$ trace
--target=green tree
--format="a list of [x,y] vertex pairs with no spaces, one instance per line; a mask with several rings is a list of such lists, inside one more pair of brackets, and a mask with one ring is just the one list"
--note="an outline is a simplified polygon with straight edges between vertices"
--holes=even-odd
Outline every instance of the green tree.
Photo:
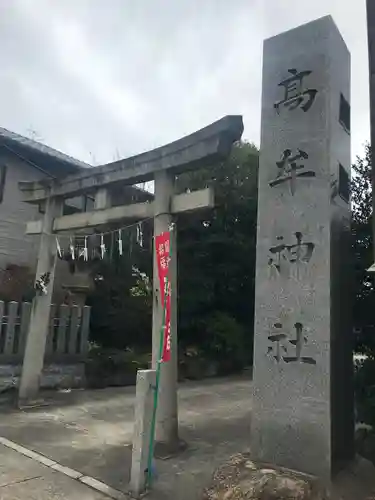
[[87,304],[92,306],[90,332],[90,339],[104,347],[121,349],[132,348],[141,351],[151,351],[152,295],[149,277],[152,271],[151,244],[152,226],[147,222],[143,226],[143,246],[137,244],[135,236],[135,227],[123,232],[123,255],[119,257],[116,242],[109,234],[106,240],[107,256],[103,261],[99,260],[90,265],[95,283],[95,288],[88,298]]
[[371,149],[367,144],[364,158],[357,157],[357,161],[353,165],[352,188],[351,192],[352,204],[352,234],[354,253],[355,291],[354,314],[354,325],[356,333],[356,349],[367,354],[375,355],[375,316],[373,312],[375,300],[374,278],[366,271],[374,261],[373,257],[372,210],[372,193],[371,182],[372,178]]
[[[241,142],[235,146],[229,159],[222,163],[181,175],[176,180],[177,192],[191,191],[212,185],[215,192],[215,208],[203,212],[199,211],[179,216],[177,225],[178,249],[178,317],[179,347],[183,350],[193,345],[207,357],[229,361],[237,366],[252,360],[257,196],[258,150],[251,144]],[[131,255],[128,249],[130,242],[124,245],[126,256],[118,259],[115,251],[113,261],[99,262],[94,274],[102,276],[90,298],[92,309],[92,339],[107,347],[123,348],[128,347],[144,350],[151,350],[151,325],[152,307],[149,277],[152,273],[151,228],[144,249],[134,246]]]
[[352,189],[352,234],[355,259],[354,261],[355,281],[354,324],[356,335],[356,350],[367,355],[367,359],[357,365],[355,376],[355,383],[357,420],[373,425],[375,424],[375,321],[373,312],[375,300],[374,278],[366,271],[373,262],[373,236],[371,218],[372,220],[372,188],[371,184],[372,176],[371,149],[367,144],[364,158],[358,158],[353,166]]
[[259,152],[255,146],[244,141],[235,146],[229,159],[217,165],[180,176],[177,181],[178,188],[181,192],[211,186],[215,193],[215,208],[205,213],[198,212],[179,217],[178,225],[179,283],[179,344],[181,348],[193,345],[197,346],[210,356],[217,359],[231,357],[235,363],[243,361],[250,363],[252,359],[254,308],[255,256],[256,244],[258,162]]

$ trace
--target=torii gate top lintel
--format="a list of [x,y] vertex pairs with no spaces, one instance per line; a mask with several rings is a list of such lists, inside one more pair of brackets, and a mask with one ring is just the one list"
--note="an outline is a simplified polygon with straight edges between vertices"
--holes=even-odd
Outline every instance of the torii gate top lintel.
[[19,186],[24,196],[24,201],[31,203],[39,203],[45,200],[50,196],[63,197],[67,198],[108,186],[119,181],[125,184],[132,184],[153,180],[156,171],[167,170],[176,174],[225,159],[230,153],[233,143],[241,138],[243,130],[242,115],[229,115],[189,135],[168,144],[135,156],[107,164],[83,170],[76,174],[69,175],[59,180],[36,182],[20,182]]

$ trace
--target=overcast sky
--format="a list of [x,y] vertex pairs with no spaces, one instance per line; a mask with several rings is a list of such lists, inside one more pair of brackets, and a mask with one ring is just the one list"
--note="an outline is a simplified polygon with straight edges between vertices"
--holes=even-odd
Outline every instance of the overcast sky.
[[243,114],[245,126],[244,138],[259,144],[262,46],[263,39],[323,15],[332,14],[352,54],[352,156],[363,153],[363,144],[369,136],[367,45],[365,11],[365,0],[319,0],[294,2],[287,0],[0,0],[0,126],[30,136],[84,161],[98,164],[147,150],[171,141],[196,130],[227,114]]

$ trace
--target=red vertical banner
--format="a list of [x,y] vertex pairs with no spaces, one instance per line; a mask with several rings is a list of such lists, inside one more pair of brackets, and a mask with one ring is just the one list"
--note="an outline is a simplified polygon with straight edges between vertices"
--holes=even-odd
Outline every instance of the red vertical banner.
[[155,237],[155,246],[159,279],[160,289],[160,295],[163,311],[163,348],[161,362],[167,362],[170,360],[171,352],[171,333],[170,329],[171,315],[171,289],[169,277],[170,247],[170,231],[164,232]]

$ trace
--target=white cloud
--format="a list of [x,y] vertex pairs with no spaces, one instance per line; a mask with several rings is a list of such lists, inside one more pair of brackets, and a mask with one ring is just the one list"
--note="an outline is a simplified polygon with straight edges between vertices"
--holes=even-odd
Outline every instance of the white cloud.
[[134,2],[127,0],[63,0],[3,0],[0,4],[0,93],[1,125],[24,134],[32,127],[48,144],[83,160],[101,162],[113,160],[117,150],[123,156],[137,153],[168,142],[204,126],[225,114],[243,114],[245,124],[244,137],[259,144],[262,43],[264,38],[326,14],[332,14],[352,53],[352,138],[354,154],[362,153],[362,144],[369,136],[367,48],[364,0],[346,0],[344,10],[342,0],[318,0],[293,4],[284,0],[206,0],[202,2],[198,0],[138,0]]

